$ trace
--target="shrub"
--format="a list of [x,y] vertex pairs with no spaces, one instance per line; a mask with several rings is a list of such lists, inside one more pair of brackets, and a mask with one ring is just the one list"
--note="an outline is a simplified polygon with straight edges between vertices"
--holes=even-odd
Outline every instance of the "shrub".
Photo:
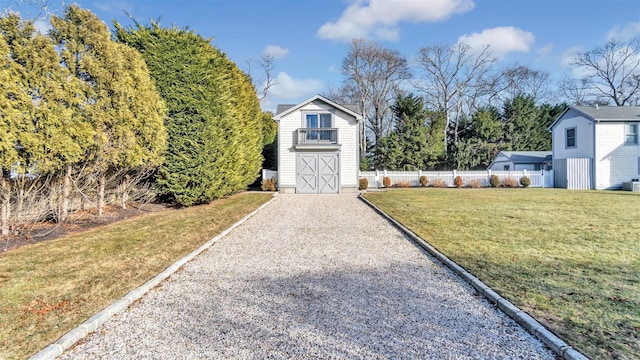
[[433,187],[440,188],[445,188],[447,187],[447,183],[443,180],[439,178],[435,178],[431,183]]
[[270,178],[272,179],[263,179],[261,183],[261,189],[264,191],[275,191],[276,189],[276,181],[275,177]]
[[521,186],[525,187],[525,188],[530,186],[531,182],[530,178],[526,176],[522,176],[519,181]]
[[365,178],[360,178],[359,181],[359,190],[366,190],[368,187],[368,180]]
[[491,175],[489,179],[490,186],[495,188],[500,186],[500,180],[498,176],[496,175]]
[[411,186],[411,182],[409,181],[397,181],[394,186],[400,188],[407,188]]
[[506,178],[505,178],[503,182],[503,185],[508,188],[517,188],[518,186],[518,182],[516,178],[510,176]]
[[470,187],[475,189],[483,187],[482,186],[482,182],[480,180],[476,179],[473,180],[469,182],[469,184]]
[[427,177],[428,176],[422,175],[419,179],[420,186],[425,187],[428,185],[429,181]]
[[456,188],[458,188],[462,187],[463,183],[463,180],[461,176],[456,176],[454,180],[454,184]]
[[383,186],[387,188],[391,186],[391,180],[390,178],[385,176],[383,179]]

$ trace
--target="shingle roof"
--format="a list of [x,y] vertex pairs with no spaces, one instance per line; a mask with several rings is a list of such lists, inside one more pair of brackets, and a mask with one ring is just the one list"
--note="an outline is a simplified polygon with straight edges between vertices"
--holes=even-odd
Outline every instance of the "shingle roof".
[[573,106],[573,108],[589,116],[597,121],[640,121],[640,106],[601,106],[597,107],[589,106]]
[[274,115],[277,115],[297,105],[293,104],[280,104],[278,106],[277,104],[276,114]]
[[309,103],[313,101],[319,100],[331,105],[339,108],[349,113],[353,116],[355,116],[357,120],[362,120],[362,115],[358,106],[353,104],[344,104],[336,103],[320,95],[316,95],[298,104],[293,105],[289,104],[279,104],[277,107],[274,119],[278,122],[280,115],[285,115],[293,111],[297,108]]
[[535,163],[547,161],[552,161],[552,151],[502,151],[501,153],[506,157],[515,163]]

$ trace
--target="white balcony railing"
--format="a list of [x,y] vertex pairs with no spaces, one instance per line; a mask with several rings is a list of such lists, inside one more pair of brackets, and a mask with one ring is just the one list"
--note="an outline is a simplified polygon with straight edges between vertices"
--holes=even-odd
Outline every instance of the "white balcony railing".
[[338,144],[338,128],[299,128],[297,131],[297,145],[313,145],[328,144],[326,145]]

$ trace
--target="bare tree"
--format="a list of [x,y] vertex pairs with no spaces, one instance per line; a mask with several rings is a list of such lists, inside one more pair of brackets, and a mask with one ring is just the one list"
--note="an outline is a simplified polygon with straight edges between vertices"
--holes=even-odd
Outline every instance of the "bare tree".
[[[246,72],[251,78],[259,100],[262,101],[268,94],[270,89],[277,84],[275,77],[274,79],[275,58],[269,54],[263,54],[259,60],[248,60]],[[254,77],[253,71],[254,63],[259,68],[262,75]]]
[[497,89],[501,102],[503,103],[520,95],[530,96],[537,103],[546,102],[552,100],[552,94],[549,85],[550,74],[548,72],[532,69],[526,66],[518,64],[514,64],[503,69],[499,77],[499,86]]
[[[10,12],[18,12],[23,20],[38,21],[42,21],[47,20],[51,13],[55,11],[51,8],[54,1],[50,0],[0,0],[0,6],[2,9],[2,13],[6,14]],[[62,6],[62,2],[60,2],[59,6]]]
[[[422,77],[413,83],[416,89],[424,94],[425,101],[433,110],[445,112],[448,126],[445,127],[445,153],[449,141],[455,144],[458,140],[460,120],[477,107],[477,103],[483,98],[496,93],[491,89],[497,79],[491,76],[490,71],[495,61],[487,47],[475,52],[468,44],[458,43],[452,47],[437,45],[420,49],[417,59],[417,64],[422,73]],[[446,136],[450,131],[453,138]]]
[[370,133],[376,145],[380,138],[388,134],[392,126],[392,115],[390,106],[400,89],[401,83],[411,77],[406,59],[395,50],[385,48],[379,43],[362,39],[354,39],[351,43],[348,54],[342,61],[342,72],[345,77],[343,84],[344,91],[357,100],[365,120],[361,125],[360,134],[360,153],[362,159],[367,153],[367,134]]
[[[572,64],[575,68],[583,74],[574,85],[579,85],[586,91],[585,98],[592,103],[608,103],[612,100],[617,106],[632,105],[640,104],[640,39],[637,38],[627,42],[616,40],[611,40],[601,47],[577,54]],[[569,90],[577,90],[578,86],[568,86]]]
[[558,88],[560,93],[564,98],[567,103],[578,105],[592,105],[597,104],[602,105],[606,105],[608,101],[603,102],[596,99],[594,101],[590,98],[588,86],[584,79],[577,79],[566,76],[558,83]]

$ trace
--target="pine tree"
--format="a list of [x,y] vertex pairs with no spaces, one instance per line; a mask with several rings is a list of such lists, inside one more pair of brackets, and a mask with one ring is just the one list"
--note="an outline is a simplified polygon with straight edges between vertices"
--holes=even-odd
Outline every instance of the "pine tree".
[[185,206],[207,202],[246,188],[258,176],[262,160],[261,151],[264,143],[263,128],[264,117],[260,111],[256,93],[247,75],[242,73],[222,52],[210,45],[210,39],[206,39],[191,31],[175,28],[161,28],[156,22],[146,26],[137,24],[135,28],[124,28],[115,22],[117,40],[139,50],[146,62],[168,109],[166,124],[168,135],[166,160],[159,169],[156,180],[161,192]]
[[443,153],[443,138],[444,122],[439,114],[426,111],[422,98],[410,94],[410,95],[398,98],[392,108],[394,114],[395,128],[389,135],[381,139],[377,147],[374,161],[377,168],[381,168],[393,170],[413,170],[430,168],[438,163]]
[[111,38],[111,34],[106,25],[89,11],[73,5],[65,9],[63,17],[52,17],[53,28],[51,36],[62,50],[62,57],[67,68],[80,82],[80,88],[84,101],[80,116],[84,116],[95,131],[95,142],[86,155],[98,177],[98,212],[101,216],[103,210],[106,183],[108,175],[117,175],[122,179],[125,174],[136,169],[158,166],[162,161],[162,155],[166,145],[166,133],[163,123],[165,112],[165,106],[155,87],[144,61],[136,50],[115,42]]

